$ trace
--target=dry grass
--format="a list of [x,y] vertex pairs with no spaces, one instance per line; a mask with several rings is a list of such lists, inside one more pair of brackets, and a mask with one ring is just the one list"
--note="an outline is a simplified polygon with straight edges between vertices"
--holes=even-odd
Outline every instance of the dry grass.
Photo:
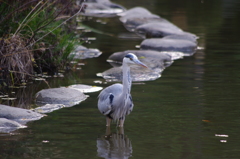
[[33,56],[32,51],[25,47],[26,45],[26,39],[25,39],[19,35],[13,35],[15,36],[10,36],[6,38],[2,38],[0,41],[0,67],[6,71],[8,71],[11,80],[8,79],[8,83],[12,85],[16,84],[14,83],[19,83],[26,82],[26,81],[33,72],[33,66],[32,62],[33,60]]

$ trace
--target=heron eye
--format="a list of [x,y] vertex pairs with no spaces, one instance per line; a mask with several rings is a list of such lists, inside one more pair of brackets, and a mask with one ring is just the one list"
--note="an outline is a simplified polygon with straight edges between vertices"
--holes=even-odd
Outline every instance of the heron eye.
[[131,61],[134,61],[132,60],[134,59],[130,58]]

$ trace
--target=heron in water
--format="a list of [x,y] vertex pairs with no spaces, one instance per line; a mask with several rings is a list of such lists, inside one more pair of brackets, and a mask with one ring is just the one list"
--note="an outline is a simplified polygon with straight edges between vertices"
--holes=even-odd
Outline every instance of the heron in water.
[[130,74],[130,65],[139,65],[147,68],[147,66],[138,60],[137,56],[132,53],[128,53],[123,59],[122,66],[123,77],[122,80],[122,84],[117,83],[110,86],[101,91],[100,95],[99,93],[98,107],[99,111],[104,115],[106,116],[106,126],[110,126],[112,120],[119,122],[119,127],[123,127],[125,119],[125,116],[130,114],[133,109],[133,103],[132,98],[130,93],[131,87],[132,82]]

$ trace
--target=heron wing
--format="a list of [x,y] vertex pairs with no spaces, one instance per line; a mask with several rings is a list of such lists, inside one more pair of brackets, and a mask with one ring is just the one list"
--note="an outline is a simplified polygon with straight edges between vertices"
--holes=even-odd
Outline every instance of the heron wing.
[[121,85],[123,84],[114,84],[110,86],[101,91],[101,92],[98,97],[99,97],[98,104],[98,108],[101,113],[105,115],[106,115],[110,114],[113,109],[113,100],[122,93],[123,86]]

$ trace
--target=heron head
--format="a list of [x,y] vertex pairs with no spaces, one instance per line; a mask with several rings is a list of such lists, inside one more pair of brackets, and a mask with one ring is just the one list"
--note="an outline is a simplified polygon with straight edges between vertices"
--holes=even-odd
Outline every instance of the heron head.
[[145,64],[138,60],[137,56],[136,55],[132,53],[128,53],[127,56],[126,54],[123,60],[123,62],[127,63],[129,65],[133,64],[143,66],[141,67],[146,67],[147,69],[147,66]]

